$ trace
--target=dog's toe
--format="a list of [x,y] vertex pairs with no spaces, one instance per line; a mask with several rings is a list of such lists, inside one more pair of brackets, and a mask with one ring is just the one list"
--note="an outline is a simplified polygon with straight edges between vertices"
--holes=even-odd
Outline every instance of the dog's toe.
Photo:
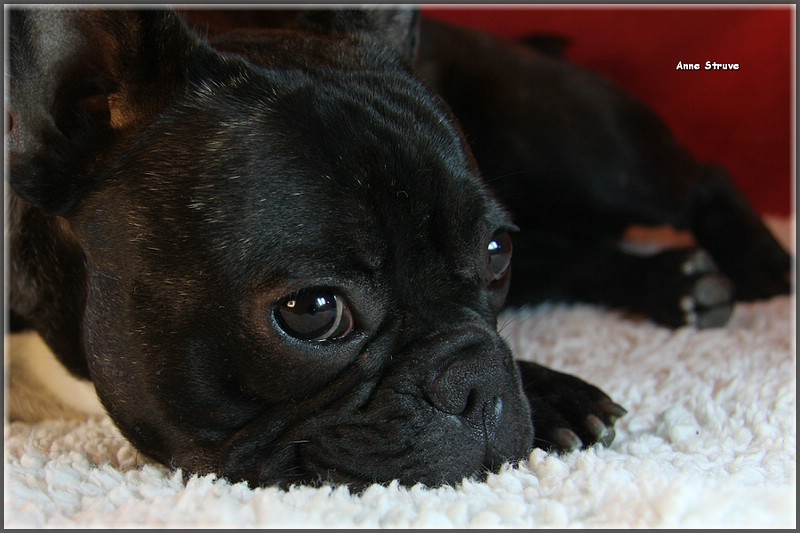
[[614,402],[609,398],[604,398],[597,402],[597,407],[602,411],[609,421],[610,424],[614,424],[618,419],[626,415],[628,412],[625,408]]
[[705,251],[701,249],[695,249],[685,258],[680,267],[685,276],[691,276],[716,271],[717,269],[716,265],[710,255]]

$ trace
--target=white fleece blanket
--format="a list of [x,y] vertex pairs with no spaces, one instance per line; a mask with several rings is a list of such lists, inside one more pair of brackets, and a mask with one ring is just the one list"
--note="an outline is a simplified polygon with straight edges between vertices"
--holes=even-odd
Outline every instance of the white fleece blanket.
[[[358,496],[343,488],[252,489],[210,476],[193,477],[184,483],[181,473],[143,460],[104,415],[75,415],[76,409],[50,406],[61,419],[5,423],[5,527],[221,527],[302,528],[453,527],[796,527],[796,435],[795,296],[738,306],[727,327],[701,331],[688,327],[673,331],[592,306],[546,305],[506,315],[502,331],[520,358],[535,360],[594,382],[630,411],[617,425],[617,439],[608,449],[601,447],[560,456],[534,450],[527,459],[482,482],[467,481],[458,486],[432,489],[422,487],[374,486]],[[785,242],[794,244],[793,221],[776,225]],[[13,388],[9,394],[30,394],[30,390]]]

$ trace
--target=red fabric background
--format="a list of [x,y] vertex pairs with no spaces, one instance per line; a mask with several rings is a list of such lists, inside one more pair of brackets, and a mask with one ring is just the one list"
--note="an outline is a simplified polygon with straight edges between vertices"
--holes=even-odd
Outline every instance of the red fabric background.
[[[434,18],[481,29],[508,38],[522,37],[535,33],[553,33],[567,37],[571,43],[566,54],[570,60],[603,74],[654,108],[668,124],[678,139],[700,159],[718,163],[727,168],[736,183],[762,214],[786,215],[793,212],[794,202],[794,45],[794,5],[769,8],[750,8],[739,6],[712,8],[674,8],[544,7],[528,6],[515,8],[423,7],[423,13]],[[703,71],[706,61],[740,64],[739,71]],[[700,64],[700,71],[676,70],[678,61]]]

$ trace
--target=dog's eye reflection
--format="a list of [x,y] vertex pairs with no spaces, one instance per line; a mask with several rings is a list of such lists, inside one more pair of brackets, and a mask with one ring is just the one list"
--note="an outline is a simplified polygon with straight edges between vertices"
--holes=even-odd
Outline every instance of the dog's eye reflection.
[[330,289],[305,289],[291,295],[279,302],[275,309],[275,319],[282,330],[292,337],[306,341],[321,341],[342,338],[348,335],[353,329],[353,319],[352,314],[345,300]]
[[502,279],[508,271],[510,265],[512,253],[512,241],[508,231],[502,230],[497,232],[489,243],[487,248],[488,256],[488,265],[490,281],[497,281]]

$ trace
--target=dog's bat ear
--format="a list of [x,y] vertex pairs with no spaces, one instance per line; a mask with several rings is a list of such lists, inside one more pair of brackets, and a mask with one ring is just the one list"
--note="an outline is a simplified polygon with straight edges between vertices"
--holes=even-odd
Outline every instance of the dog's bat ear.
[[66,214],[94,185],[79,178],[90,174],[81,170],[101,165],[104,157],[129,128],[136,127],[163,107],[179,89],[186,69],[183,59],[199,42],[171,12],[116,10],[102,12],[70,9],[12,9],[8,11],[8,95],[6,99],[6,134],[8,170],[7,178],[15,194],[53,214]]
[[347,9],[337,9],[317,10],[306,12],[299,21],[299,26],[320,33],[332,33],[349,34],[364,32],[377,36],[387,41],[393,50],[410,64],[414,62],[417,52],[419,29],[419,11],[411,8],[401,9],[364,8],[359,10]]

